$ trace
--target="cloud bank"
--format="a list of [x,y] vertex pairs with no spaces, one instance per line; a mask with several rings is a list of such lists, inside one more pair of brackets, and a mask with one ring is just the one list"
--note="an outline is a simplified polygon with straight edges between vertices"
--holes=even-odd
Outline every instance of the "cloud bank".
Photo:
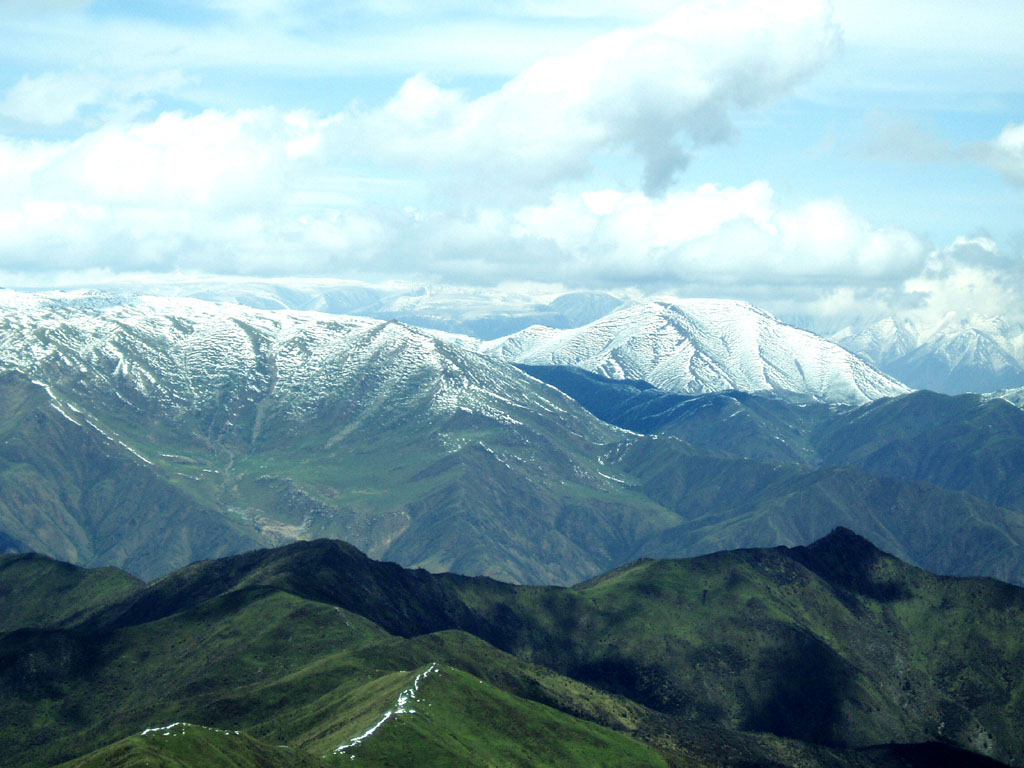
[[[740,297],[773,306],[824,314],[884,303],[906,308],[966,300],[965,285],[1002,307],[1016,292],[997,293],[998,281],[1020,281],[1017,263],[1003,255],[1001,265],[966,262],[964,242],[939,250],[918,234],[866,221],[838,197],[783,202],[769,181],[687,184],[688,163],[714,145],[728,145],[755,111],[790,94],[835,58],[842,38],[828,0],[690,0],[653,23],[604,34],[565,54],[541,59],[498,87],[461,89],[424,73],[409,77],[376,102],[316,112],[279,107],[154,110],[154,104],[202,81],[170,54],[153,55],[151,68],[134,78],[84,71],[23,73],[0,96],[0,118],[47,128],[32,139],[0,135],[0,270],[23,281],[58,270],[92,274],[201,272],[258,276],[304,275],[362,279],[408,278],[483,285],[525,280],[582,288],[620,288]],[[1024,132],[1015,123],[978,149],[979,158],[1016,183],[1024,183]],[[252,4],[223,0],[212,9],[250,24],[268,17],[293,25],[294,7],[276,0]],[[411,4],[388,0],[364,5],[397,18],[416,14]],[[173,53],[182,30],[161,27],[159,39]],[[587,5],[567,0],[558,7],[585,16]],[[240,51],[229,38],[221,46],[226,62]],[[886,139],[887,144],[917,140],[905,131]],[[195,33],[201,44],[212,34],[205,26]]]

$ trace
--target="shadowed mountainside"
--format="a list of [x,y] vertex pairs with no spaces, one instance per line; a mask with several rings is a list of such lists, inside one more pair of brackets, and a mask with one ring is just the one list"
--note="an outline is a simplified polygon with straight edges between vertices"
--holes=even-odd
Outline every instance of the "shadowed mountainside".
[[[506,757],[507,728],[554,728],[574,758],[543,739],[535,748],[536,764],[587,764],[600,749],[626,765],[899,765],[899,751],[884,744],[938,742],[948,756],[957,748],[1013,764],[1024,751],[1024,658],[1019,643],[1024,615],[1024,590],[991,580],[941,578],[904,564],[842,528],[809,547],[729,551],[688,560],[641,560],[574,588],[519,587],[485,579],[412,571],[370,560],[349,545],[322,540],[199,563],[98,607],[93,601],[77,624],[27,626],[0,636],[0,734],[8,764],[47,765],[141,732],[144,728],[182,721],[243,734],[269,744],[285,744],[321,758],[371,727],[430,664],[439,665],[444,683],[427,682],[411,714],[393,715],[358,748],[360,759],[385,762],[403,749],[450,756],[461,738],[490,722],[493,748],[452,764],[477,765]],[[42,575],[33,559],[5,556],[3,573],[10,584],[20,571],[37,581],[36,596],[67,575]]]

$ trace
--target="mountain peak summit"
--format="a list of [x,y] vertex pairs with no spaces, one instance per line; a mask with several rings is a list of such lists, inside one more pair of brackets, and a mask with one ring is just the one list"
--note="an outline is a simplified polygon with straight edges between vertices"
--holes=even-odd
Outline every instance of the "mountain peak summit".
[[670,392],[694,394],[731,390],[780,394],[835,404],[862,404],[881,397],[905,394],[909,389],[843,349],[811,333],[781,323],[769,313],[741,300],[658,298],[626,306],[580,328],[560,330],[536,326],[504,338],[482,344],[481,351],[512,362],[536,365],[570,365],[617,379],[641,379]]

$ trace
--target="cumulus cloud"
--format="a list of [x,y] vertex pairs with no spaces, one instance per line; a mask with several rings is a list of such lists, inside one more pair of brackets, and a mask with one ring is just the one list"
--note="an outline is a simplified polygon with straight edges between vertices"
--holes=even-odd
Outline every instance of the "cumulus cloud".
[[[43,264],[160,266],[202,264],[213,271],[264,271],[283,253],[289,260],[276,268],[312,271],[361,265],[383,253],[395,267],[509,277],[517,268],[506,254],[564,254],[577,261],[579,249],[556,244],[546,230],[527,231],[527,219],[577,215],[571,204],[551,198],[568,181],[585,179],[601,156],[631,154],[643,164],[645,193],[665,195],[696,146],[725,140],[733,132],[731,113],[774,99],[821,66],[835,51],[839,37],[826,0],[692,0],[653,24],[602,36],[566,55],[543,59],[496,90],[474,98],[419,75],[408,79],[389,102],[374,110],[356,107],[328,116],[270,108],[238,111],[168,112],[151,119],[110,119],[70,140],[34,141],[0,138],[5,183],[0,192],[0,250],[9,266],[45,257]],[[3,95],[0,112],[29,122],[59,124],[75,119],[96,103],[129,102],[172,82],[47,74],[23,78]],[[318,184],[329,190],[365,173],[380,174],[382,162],[426,192],[429,203],[412,212],[398,204],[344,203],[319,192]],[[644,205],[637,200],[622,204],[632,211],[586,223],[593,239],[626,224]],[[644,274],[669,273],[687,261],[662,242],[649,245],[664,252]],[[733,236],[738,241],[764,235],[739,223]],[[792,224],[782,234],[803,241],[813,235]],[[281,3],[269,0],[251,8],[272,13]],[[548,212],[519,210],[528,204],[550,207]],[[466,193],[452,198],[438,192],[453,189]],[[437,263],[426,264],[424,253],[433,253]],[[756,199],[757,189],[736,195]]]
[[824,333],[832,333],[849,324],[859,326],[877,319],[891,316],[911,321],[921,328],[935,327],[951,321],[970,321],[974,318],[1000,316],[1012,322],[1024,323],[1024,258],[1004,252],[992,239],[984,236],[960,236],[946,246],[929,250],[919,270],[905,278],[878,286],[843,286],[831,289],[813,301],[791,294],[775,301],[775,307],[781,314],[798,319],[805,325]]
[[0,139],[0,162],[6,183],[0,188],[0,255],[6,268],[31,269],[110,267],[115,268],[173,269],[182,264],[203,264],[209,270],[238,271],[238,263],[268,251],[254,262],[254,269],[268,268],[269,246],[280,226],[280,212],[288,202],[291,183],[302,180],[304,169],[314,163],[321,147],[317,120],[305,113],[269,109],[224,113],[212,110],[191,116],[167,112],[149,123],[109,124],[71,141],[50,142]]
[[194,116],[166,112],[153,121],[126,125],[108,124],[69,142],[26,142],[0,138],[0,154],[8,169],[7,197],[16,194],[26,202],[62,202],[98,206],[124,206],[171,211],[182,208],[219,213],[222,209],[280,204],[290,171],[305,158],[318,152],[321,143],[315,118],[302,112],[285,113],[269,109],[226,114],[212,109]]
[[686,166],[691,148],[727,140],[733,133],[732,110],[759,106],[782,94],[822,66],[838,50],[839,34],[826,1],[808,0],[780,3],[763,0],[693,0],[650,26],[603,35],[569,54],[542,60],[494,92],[472,99],[460,91],[442,88],[422,74],[408,80],[383,109],[338,117],[338,140],[364,146],[387,162],[454,174],[476,194],[499,199],[510,195],[543,196],[560,181],[585,177],[598,153],[630,152],[642,161],[645,193],[663,194]]
[[943,249],[934,250],[921,274],[904,283],[904,291],[918,300],[911,313],[922,321],[934,321],[950,314],[964,318],[973,314],[990,315],[1001,315],[1018,320],[1024,319],[1024,260],[1001,252],[996,243],[987,237],[960,237]]
[[[922,239],[900,229],[875,227],[835,199],[780,206],[770,183],[682,185],[679,179],[690,154],[703,145],[728,140],[735,112],[776,99],[821,66],[835,52],[839,36],[825,0],[693,0],[654,24],[605,35],[566,55],[542,60],[490,93],[474,97],[420,75],[408,79],[388,102],[377,108],[354,107],[332,115],[275,109],[215,110],[106,121],[73,139],[34,142],[0,137],[0,265],[8,271],[59,270],[201,271],[253,275],[305,274],[370,279],[398,275],[450,282],[494,285],[509,280],[532,280],[574,287],[636,287],[642,290],[727,295],[811,307],[811,311],[862,304],[867,293],[902,286],[890,299],[905,303],[952,300],[972,269],[989,276],[997,268],[975,243],[936,259]],[[38,76],[24,79],[5,94],[0,111],[27,121],[67,123],[109,97],[111,81]],[[383,162],[418,191],[405,196],[339,195],[336,190],[380,171]],[[637,188],[604,189],[592,182],[592,169],[607,156],[633,158],[643,169]],[[145,97],[145,84],[121,83],[122,102]],[[252,7],[274,10],[276,1]]]
[[905,231],[872,227],[837,200],[821,200],[786,210],[775,205],[773,189],[761,180],[739,188],[705,184],[692,191],[674,191],[661,200],[610,191],[559,197],[551,206],[527,208],[516,216],[525,230],[549,237],[578,261],[588,254],[603,264],[607,272],[636,280],[684,281],[715,280],[728,283],[771,284],[802,282],[822,284],[876,282],[902,278],[921,270],[927,251],[922,241]]
[[445,281],[493,284],[510,279],[557,280],[567,285],[664,287],[717,283],[728,286],[775,286],[800,283],[828,286],[902,279],[920,271],[927,251],[909,232],[874,228],[837,201],[817,201],[789,209],[777,206],[771,186],[762,180],[740,187],[705,184],[691,190],[675,189],[661,198],[610,190],[557,194],[545,204],[505,207],[493,205],[461,209],[361,204],[310,207],[302,202],[309,191],[305,185],[330,157],[330,122],[305,113],[258,110],[227,114],[211,110],[192,117],[170,113],[148,123],[105,127],[68,143],[0,141],[0,162],[8,169],[6,186],[0,192],[0,255],[8,269],[111,267],[134,270],[189,269],[253,274],[422,275]]

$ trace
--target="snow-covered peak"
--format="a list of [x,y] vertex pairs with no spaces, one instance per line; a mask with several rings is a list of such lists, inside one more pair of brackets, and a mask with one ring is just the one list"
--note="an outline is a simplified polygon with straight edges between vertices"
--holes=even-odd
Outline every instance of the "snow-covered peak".
[[735,389],[751,392],[787,392],[835,404],[860,404],[877,398],[907,393],[908,389],[842,348],[811,333],[780,323],[769,313],[740,300],[658,298],[621,308],[579,329],[558,330],[536,326],[504,338],[482,344],[481,351],[515,363],[573,365],[617,379],[643,379],[665,390],[684,393],[700,393]]
[[0,290],[0,366],[16,369],[80,402],[98,398],[122,403],[126,409],[155,407],[168,418],[211,413],[228,427],[257,434],[269,411],[307,418],[329,416],[355,428],[359,423],[385,425],[410,415],[434,418],[466,411],[504,424],[516,420],[516,413],[564,413],[568,399],[506,364],[480,355],[439,335],[400,323],[303,311],[272,311],[183,297],[123,296],[93,292],[20,293]]
[[836,342],[912,385],[944,392],[979,392],[1014,386],[1024,382],[1024,325],[999,316],[989,317],[974,314],[950,313],[942,317],[926,322],[909,319],[883,318],[859,329],[849,328],[832,337]]

